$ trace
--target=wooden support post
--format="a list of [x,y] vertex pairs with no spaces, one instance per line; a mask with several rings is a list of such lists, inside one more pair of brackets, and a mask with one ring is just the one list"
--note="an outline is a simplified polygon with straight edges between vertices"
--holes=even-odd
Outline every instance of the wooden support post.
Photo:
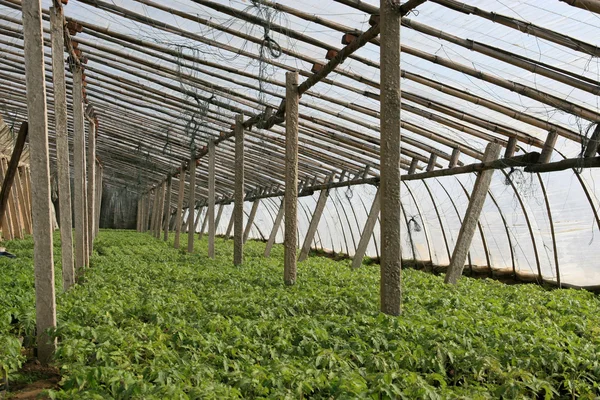
[[141,199],[138,199],[137,204],[136,223],[136,231],[139,232],[140,232],[141,222],[141,210],[142,212],[141,205]]
[[74,173],[74,216],[75,238],[75,262],[74,266],[76,273],[77,281],[82,277],[82,269],[86,267],[85,260],[85,247],[84,243],[85,219],[84,200],[83,196],[84,190],[84,157],[85,143],[84,120],[82,92],[82,72],[81,67],[76,66],[73,71],[73,91],[72,95],[73,99],[73,151]]
[[151,214],[150,219],[149,231],[154,235],[155,223],[156,218],[157,200],[157,190],[159,189],[153,189],[150,191],[150,195],[152,198]]
[[164,209],[163,215],[164,213],[164,231],[163,240],[168,241],[169,236],[170,220],[171,210],[172,178],[170,174],[167,178],[166,187],[166,193],[163,210]]
[[[7,187],[6,194],[6,206],[10,211],[9,215],[11,223],[13,230],[13,236],[19,239],[23,239],[22,224],[20,216],[20,211],[18,208],[15,200],[14,191],[10,190]],[[0,161],[2,170],[3,180],[3,184],[9,180],[14,181],[14,174],[12,180],[8,175],[8,164],[7,159],[3,157]],[[12,186],[12,183],[9,185]]]
[[[192,232],[194,233],[197,231],[200,224],[200,220],[202,219],[202,214],[204,207],[200,207],[197,212],[194,222],[194,227]],[[195,209],[194,212],[195,214]]]
[[103,188],[103,169],[99,163],[96,169],[96,199],[95,206],[96,204],[95,221],[95,226],[94,239],[98,235],[99,231],[102,200]]
[[23,219],[23,228],[24,234],[28,235],[32,233],[31,227],[29,223],[30,217],[30,211],[25,196],[27,195],[23,189],[23,184],[20,177],[19,169],[17,166],[17,170],[15,176],[15,181],[14,185],[16,190],[16,193]]
[[413,158],[409,167],[408,174],[411,175],[415,173],[418,165],[418,160],[417,158]]
[[380,308],[382,312],[391,315],[399,315],[401,311],[401,243],[400,227],[401,217],[400,190],[401,173],[400,164],[401,145],[400,112],[401,108],[400,55],[400,32],[401,20],[400,13],[395,10],[394,3],[387,0],[380,0],[380,24],[381,28],[380,39],[380,102],[381,106],[380,117],[380,165],[381,219]]
[[95,222],[94,213],[95,215],[95,177],[96,139],[96,128],[94,120],[88,117],[88,151],[86,159],[87,169],[87,211],[86,209],[88,225],[87,236],[87,243],[89,256],[91,256],[93,249],[93,238],[95,230],[94,226]]
[[[199,239],[202,239],[203,236],[205,231],[208,224],[208,219],[209,215],[208,211],[208,207],[207,206],[207,210],[204,216],[204,217],[201,228],[199,232]],[[200,219],[200,216],[199,217]]]
[[543,147],[538,161],[540,164],[544,164],[550,162],[552,154],[554,150],[554,147],[558,137],[558,134],[556,130],[553,130],[548,133],[546,141]]
[[513,136],[509,138],[505,151],[504,158],[511,158],[513,157],[515,153],[517,148],[518,140],[516,136]]
[[286,285],[291,285],[295,284],[297,276],[297,218],[298,196],[298,131],[299,109],[298,76],[298,72],[288,72],[286,75],[286,148],[285,171],[285,191],[284,202],[285,212],[284,247],[284,281]]
[[592,157],[596,155],[600,141],[600,123],[597,123],[595,129],[586,146],[584,153],[584,157]]
[[220,221],[224,208],[224,204],[220,204],[217,214],[215,222],[215,235],[216,233],[216,229],[218,228]]
[[[208,225],[208,257],[215,259],[215,247],[216,225],[218,223],[215,219],[215,202],[216,198],[215,185],[215,144],[211,139],[208,144],[208,154],[209,158],[208,163],[208,205],[207,218],[209,222]],[[219,214],[222,210],[222,205],[219,211]]]
[[36,322],[38,353],[38,359],[44,366],[49,362],[56,347],[56,339],[49,338],[47,331],[56,327],[56,312],[54,274],[52,223],[51,215],[49,160],[46,101],[46,94],[41,4],[40,0],[22,0],[22,7],[27,94],[32,180],[36,192],[32,194],[34,254],[36,305]]
[[246,225],[245,228],[243,236],[243,242],[246,243],[249,237],[250,232],[257,212],[257,210],[260,204],[260,199],[256,199],[253,203],[253,205]]
[[235,214],[232,210],[232,212],[228,225],[225,236],[226,239],[230,239],[232,230],[233,228],[235,218]]
[[243,236],[244,228],[243,224],[244,216],[243,206],[245,194],[244,177],[244,138],[243,115],[240,114],[236,116],[235,133],[235,173],[234,228],[234,265],[241,265],[243,262]]
[[[89,268],[89,261],[90,257],[88,241],[89,230],[88,209],[87,175],[87,159],[86,146],[85,127],[84,132],[83,159],[83,184],[82,191],[83,196],[84,228],[84,265]],[[85,126],[85,111],[84,113],[84,128]]]
[[95,204],[96,198],[96,181],[95,183],[96,175],[95,169],[96,163],[96,128],[95,121],[88,117],[88,152],[86,162],[87,160],[87,202],[88,224],[88,251],[91,257],[93,250],[93,240],[95,233],[95,212],[96,208]]
[[158,196],[159,194],[158,204],[157,221],[155,233],[155,238],[159,240],[162,232],[164,213],[164,209],[166,193],[166,188],[167,184],[166,179],[162,183],[159,189]]
[[[283,200],[279,207],[279,209],[275,219],[274,224],[272,229],[267,243],[265,249],[264,256],[269,257],[273,246],[275,242],[278,231],[284,216],[284,203]],[[296,243],[294,243],[294,248],[296,248]]]
[[[28,126],[27,122],[23,122],[20,128],[15,146],[14,147],[10,161],[6,169],[2,183],[2,187],[0,191],[0,215],[4,215],[11,192],[15,192],[12,190],[15,177],[18,173],[18,164],[24,147],[28,132]],[[2,162],[4,168],[6,161],[3,157]]]
[[426,171],[433,171],[435,168],[437,159],[437,155],[433,153],[430,156],[427,167]]
[[352,264],[352,268],[355,269],[360,268],[364,257],[380,212],[381,205],[380,200],[380,193],[378,188],[374,199],[366,222],[356,251],[353,260]]
[[[8,201],[9,197],[7,195],[7,204],[5,208],[4,214],[2,217],[2,224],[3,236],[4,240],[13,240],[15,236],[14,232],[12,212],[10,206],[9,208]],[[5,177],[5,172],[2,166],[2,160],[0,160],[0,178],[4,183]]]
[[[478,173],[473,189],[470,201],[463,220],[447,272],[445,278],[445,283],[456,284],[462,275],[465,263],[477,225],[490,185],[493,174],[493,170],[486,170]],[[501,149],[501,145],[494,143],[489,143],[486,148],[483,161],[488,162],[498,159]]]
[[23,196],[25,207],[27,211],[27,219],[28,217],[27,225],[28,223],[27,229],[27,233],[31,234],[33,233],[32,222],[32,213],[30,191],[30,182],[29,169],[25,166],[20,166],[19,169],[20,175],[20,179],[22,184]]
[[[315,235],[323,212],[325,208],[329,193],[329,189],[325,189],[320,192],[319,198],[317,203],[303,243],[298,260],[301,262],[307,259],[310,249],[311,244]],[[286,213],[286,215],[286,221],[288,218]]]
[[174,248],[178,249],[180,246],[180,237],[182,224],[183,210],[183,202],[185,185],[186,173],[184,162],[181,166],[181,171],[179,175],[179,179],[178,200],[176,213],[175,224],[175,231]]
[[457,166],[461,152],[459,148],[454,148],[452,152],[448,168],[453,168]]
[[188,164],[189,172],[189,191],[188,206],[189,210],[188,221],[188,247],[187,249],[188,253],[192,253],[194,250],[194,238],[195,226],[194,213],[196,201],[195,198],[195,192],[196,168],[195,151],[193,151]]
[[24,192],[25,198],[29,212],[29,229],[33,234],[32,211],[31,185],[31,179],[30,170],[29,166],[24,166],[19,168],[23,169],[22,170],[22,179],[24,183]]
[[144,226],[143,232],[147,232],[149,228],[149,226],[151,222],[151,215],[152,211],[151,206],[151,199],[152,193],[148,192],[146,196],[146,204],[145,209],[146,213],[145,217]]

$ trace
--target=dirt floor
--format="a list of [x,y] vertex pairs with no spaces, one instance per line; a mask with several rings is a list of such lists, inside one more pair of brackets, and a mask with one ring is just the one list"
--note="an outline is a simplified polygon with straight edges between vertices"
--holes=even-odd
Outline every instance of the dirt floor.
[[35,360],[30,360],[20,369],[19,374],[22,378],[19,382],[9,383],[9,391],[5,393],[0,392],[0,399],[4,398],[12,400],[21,400],[48,399],[48,397],[43,395],[43,392],[48,389],[57,388],[60,380],[60,374],[58,368],[54,367],[45,367]]

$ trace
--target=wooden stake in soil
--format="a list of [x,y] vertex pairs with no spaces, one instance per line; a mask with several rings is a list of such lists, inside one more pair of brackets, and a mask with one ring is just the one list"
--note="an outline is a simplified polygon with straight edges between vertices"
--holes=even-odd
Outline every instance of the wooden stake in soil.
[[243,262],[243,238],[244,228],[243,223],[244,215],[243,206],[245,194],[244,179],[244,136],[243,115],[239,114],[236,116],[235,133],[235,157],[236,167],[235,174],[234,229],[234,265],[241,265]]
[[196,187],[195,183],[196,175],[196,161],[193,151],[188,164],[189,166],[189,190],[188,207],[189,211],[188,218],[188,247],[187,249],[188,253],[192,253],[194,249],[195,225],[195,216],[194,214],[196,201],[195,198],[195,191]]
[[34,254],[36,305],[36,322],[38,353],[38,359],[44,365],[49,362],[56,347],[56,340],[49,337],[46,330],[56,328],[56,314],[53,251],[52,223],[51,216],[49,160],[45,77],[41,2],[37,0],[23,0],[22,7],[25,53],[26,79],[32,178],[32,184],[36,191],[32,194]]
[[400,115],[401,106],[400,61],[400,15],[389,0],[380,0],[380,9],[381,41],[380,48],[380,85],[381,89],[380,100],[381,107],[380,126],[380,171],[381,181],[380,185],[381,199],[381,256],[380,301],[381,311],[390,315],[399,315],[401,311],[401,241],[400,228],[401,214],[400,191],[401,171],[398,167],[400,163],[401,144]]
[[[296,282],[297,260],[297,218],[298,196],[298,131],[299,111],[298,72],[287,72],[286,77],[286,151],[285,174],[285,189],[284,204],[285,208],[284,253],[284,282],[288,285],[292,285]],[[276,235],[276,226],[274,230]]]
[[[463,220],[447,272],[445,278],[445,283],[456,284],[462,275],[466,259],[479,219],[490,185],[493,174],[493,170],[487,170],[478,173],[474,186],[470,201]],[[489,162],[498,159],[501,149],[500,144],[489,143],[486,148],[483,162]]]

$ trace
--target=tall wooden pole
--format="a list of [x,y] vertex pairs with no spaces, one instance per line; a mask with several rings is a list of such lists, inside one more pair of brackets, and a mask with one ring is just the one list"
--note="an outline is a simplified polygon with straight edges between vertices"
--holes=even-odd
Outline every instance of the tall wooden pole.
[[358,245],[353,259],[352,266],[353,269],[361,268],[363,259],[366,253],[367,247],[370,240],[381,209],[380,195],[379,188],[374,199]]
[[95,171],[96,159],[96,128],[95,121],[89,117],[88,122],[89,129],[88,136],[87,174],[87,201],[88,223],[88,251],[91,256],[93,249],[93,240],[95,232],[95,221],[96,181],[95,183],[96,175]]
[[401,104],[400,61],[400,13],[394,9],[393,1],[385,0],[380,0],[380,23],[381,27],[380,46],[380,96],[381,100],[380,123],[380,163],[381,221],[380,306],[382,312],[391,315],[399,315],[401,311],[401,242],[400,227],[401,215],[400,192],[401,171],[399,167],[400,163],[401,142],[400,117]]
[[297,259],[297,218],[298,196],[298,111],[299,105],[298,82],[298,72],[287,72],[286,77],[286,148],[285,171],[284,224],[285,228],[284,232],[284,281],[286,285],[293,285],[296,281]]
[[207,213],[208,223],[208,257],[215,259],[215,240],[216,232],[215,209],[215,202],[216,198],[215,187],[215,143],[211,140],[208,144],[208,152],[209,157],[208,164],[208,209]]
[[49,160],[44,59],[44,48],[42,24],[41,0],[22,0],[22,6],[28,111],[31,163],[31,180],[36,192],[32,193],[34,254],[36,304],[36,322],[38,353],[38,359],[43,365],[49,362],[56,347],[56,340],[47,336],[47,330],[56,327],[56,311],[54,277],[52,222],[51,216]]
[[[447,272],[445,278],[445,283],[456,284],[462,275],[467,254],[469,250],[490,185],[494,170],[486,170],[478,173],[473,190],[459,233]],[[501,145],[494,143],[489,143],[484,154],[483,162],[489,162],[498,158],[501,150]]]
[[[316,233],[329,196],[329,189],[322,189],[319,195],[319,198],[316,205],[305,237],[297,260],[301,262],[307,259],[309,254],[312,242]],[[288,220],[287,213],[285,219]],[[330,180],[333,178],[327,178]]]
[[265,249],[264,256],[269,257],[271,251],[276,239],[277,234],[284,216],[284,203],[282,202],[279,207],[272,229],[268,240]]
[[247,221],[244,232],[243,237],[243,242],[246,243],[249,237],[250,232],[256,216],[258,208],[260,205],[261,200],[260,199],[256,199],[252,204],[252,208]]
[[245,194],[244,179],[244,138],[243,115],[240,114],[236,116],[235,133],[235,183],[234,206],[234,265],[241,265],[243,262],[243,238],[244,228],[243,223],[244,217],[243,206]]
[[96,170],[96,199],[95,226],[94,239],[98,235],[100,222],[101,207],[102,203],[103,183],[103,170],[102,166],[98,163]]
[[183,162],[181,166],[181,171],[179,175],[179,179],[178,200],[176,214],[175,227],[175,231],[174,248],[178,249],[180,246],[180,237],[182,224],[183,210],[183,203],[185,185],[186,173]]
[[164,212],[164,233],[163,237],[164,241],[168,241],[169,236],[170,220],[171,211],[172,179],[171,174],[167,178],[166,195],[165,199]]
[[83,194],[84,180],[84,161],[83,157],[85,145],[84,121],[82,91],[82,71],[80,67],[76,66],[73,71],[73,118],[74,122],[73,139],[74,183],[74,215],[75,237],[75,269],[77,278],[81,278],[81,271],[85,266],[85,255],[84,236],[85,224],[84,215],[85,215]]
[[189,211],[188,220],[188,247],[187,252],[192,253],[194,248],[195,226],[195,217],[194,213],[196,201],[195,195],[196,162],[193,152],[189,162],[189,192],[188,207]]
[[[82,173],[83,177],[83,182],[82,191],[83,197],[84,229],[84,265],[89,268],[89,259],[90,257],[88,241],[89,231],[88,208],[87,206],[88,202],[87,181],[87,158],[86,145],[87,141],[85,135],[85,127],[84,132],[83,140],[84,142],[82,151],[84,152],[82,157],[83,163],[83,169]],[[85,126],[85,110],[84,112],[84,128]]]
[[158,190],[157,216],[156,224],[154,234],[155,238],[159,239],[162,232],[163,222],[164,205],[165,201],[166,185],[166,180],[161,183],[161,184]]

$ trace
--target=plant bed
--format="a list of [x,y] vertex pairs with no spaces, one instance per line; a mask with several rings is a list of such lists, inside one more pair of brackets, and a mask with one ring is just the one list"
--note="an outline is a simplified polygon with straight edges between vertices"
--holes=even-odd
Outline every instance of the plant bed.
[[263,258],[264,243],[249,241],[245,248],[245,263],[240,267],[232,266],[232,241],[217,240],[215,261],[206,257],[207,241],[197,241],[195,254],[174,250],[170,244],[139,233],[103,231],[97,240],[92,268],[86,271],[86,282],[59,298],[59,347],[55,357],[62,374],[60,389],[49,392],[53,398],[136,398],[140,399],[185,398],[429,398],[433,399],[542,398],[595,398],[600,395],[600,299],[590,292],[573,290],[548,290],[536,285],[505,285],[493,280],[463,278],[457,287],[443,285],[443,277],[411,269],[403,271],[403,315],[391,317],[378,313],[379,273],[375,265],[351,271],[349,260],[336,261],[316,256],[298,265],[298,284],[287,288],[283,283],[283,248],[275,245],[271,258]]

